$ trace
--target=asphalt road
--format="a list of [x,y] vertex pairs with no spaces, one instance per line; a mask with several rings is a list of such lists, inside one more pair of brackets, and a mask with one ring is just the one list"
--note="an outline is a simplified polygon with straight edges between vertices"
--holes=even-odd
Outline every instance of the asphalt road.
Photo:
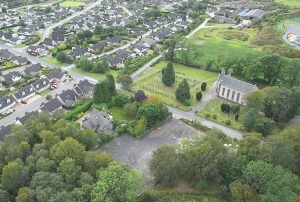
[[292,33],[293,34],[300,35],[300,25],[298,24],[291,25],[287,24],[286,26],[285,24],[285,29],[286,29],[285,33],[282,35],[282,39],[287,43],[293,47],[299,49],[300,49],[300,45],[290,42],[287,37],[288,35],[288,34]]

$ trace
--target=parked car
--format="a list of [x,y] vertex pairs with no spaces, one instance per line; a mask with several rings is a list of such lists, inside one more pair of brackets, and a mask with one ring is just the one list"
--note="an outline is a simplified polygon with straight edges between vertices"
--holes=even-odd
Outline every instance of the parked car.
[[27,101],[26,100],[22,100],[21,103],[23,104],[27,104]]

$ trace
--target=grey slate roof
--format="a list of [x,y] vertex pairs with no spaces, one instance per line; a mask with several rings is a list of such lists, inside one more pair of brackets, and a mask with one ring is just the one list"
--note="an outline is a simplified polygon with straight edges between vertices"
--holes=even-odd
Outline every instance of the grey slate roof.
[[95,131],[101,130],[108,131],[112,131],[112,126],[113,120],[111,120],[106,111],[98,111],[97,109],[93,109],[89,116],[85,118],[85,120],[81,123],[83,124],[83,128],[89,128]]
[[24,73],[28,75],[31,74],[35,74],[39,73],[42,69],[42,67],[40,63],[36,63],[38,64],[35,64],[25,68]]
[[251,92],[256,89],[256,85],[251,84],[234,78],[227,75],[221,75],[219,79],[221,81],[221,85],[230,89],[246,94]]
[[28,96],[29,95],[34,93],[34,91],[31,85],[29,85],[31,84],[27,85],[21,88],[14,94],[15,98],[20,99],[21,99]]
[[8,96],[0,98],[0,109],[4,109],[6,107],[10,105],[14,102],[15,102],[15,98],[12,96]]
[[3,74],[3,78],[6,79],[4,80],[9,82],[13,81],[12,78],[17,77],[22,77],[21,73],[18,71],[12,71],[14,72],[10,72],[4,75]]
[[244,17],[250,17],[262,19],[265,15],[267,13],[263,10],[259,9],[253,9],[255,10],[250,10],[249,12],[244,15]]
[[1,128],[0,129],[0,141],[3,141],[5,136],[11,133],[12,127],[13,125],[12,124]]
[[69,106],[73,105],[74,104],[77,97],[76,92],[75,94],[74,90],[71,90],[69,89],[65,91],[60,94],[59,96],[64,103],[64,105]]
[[85,80],[81,81],[80,82],[75,89],[78,94],[82,94],[82,95],[91,93],[92,91],[93,93],[93,87],[86,78]]
[[20,118],[16,118],[16,120],[20,121],[20,122],[22,125],[33,116],[38,117],[39,116],[39,112],[37,111],[34,111],[30,112],[26,112],[24,116]]
[[62,79],[64,75],[65,74],[60,71],[54,70],[56,71],[52,71],[45,76],[50,80],[53,79]]
[[42,111],[46,111],[50,113],[51,113],[60,108],[61,106],[62,108],[62,105],[60,101],[56,98],[53,99],[46,103],[42,105],[41,109]]

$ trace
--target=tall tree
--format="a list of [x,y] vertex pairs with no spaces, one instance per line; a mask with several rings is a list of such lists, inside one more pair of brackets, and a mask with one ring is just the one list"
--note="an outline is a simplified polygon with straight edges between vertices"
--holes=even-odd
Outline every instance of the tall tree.
[[183,102],[184,102],[184,100],[190,99],[191,95],[190,92],[190,88],[188,83],[186,79],[182,79],[184,80],[179,84],[179,86],[176,90],[175,92],[176,100]]
[[102,84],[98,83],[95,85],[93,99],[93,103],[98,104],[104,103],[103,92],[101,86],[101,85]]
[[264,118],[260,118],[256,120],[254,126],[254,130],[259,133],[261,133],[265,138],[266,136],[271,134],[275,127],[276,126],[274,121],[272,119]]
[[259,155],[260,148],[262,140],[262,135],[258,133],[246,133],[242,136],[244,137],[239,143],[238,152],[237,150],[237,155],[242,156],[246,156],[249,161],[252,160],[257,160]]
[[102,25],[96,25],[94,31],[93,30],[94,34],[94,35],[98,36],[102,34],[103,34],[104,30]]
[[170,86],[174,84],[175,82],[175,74],[174,70],[173,65],[170,61],[167,66],[164,70],[162,76],[162,83],[163,83],[168,86]]
[[137,102],[141,102],[147,99],[147,96],[146,96],[144,91],[140,90],[138,90],[134,95],[134,100]]
[[167,49],[167,51],[165,55],[165,59],[172,62],[174,60],[175,54],[175,49],[177,44],[177,40],[173,37],[170,39],[165,41],[164,44],[164,45]]
[[290,87],[292,87],[300,83],[300,59],[296,58],[294,59],[292,59],[288,64],[287,63],[283,71],[281,79],[284,83]]
[[103,101],[104,103],[108,103],[111,102],[111,98],[112,98],[108,88],[107,82],[105,80],[101,82],[100,85],[102,90],[103,96]]
[[119,76],[117,80],[117,82],[121,84],[123,89],[128,90],[132,89],[131,88],[132,82],[133,84],[133,79],[128,75],[122,75],[124,76]]
[[160,111],[159,107],[154,103],[148,103],[138,109],[136,116],[137,121],[139,119],[143,116],[146,117],[146,125],[147,129],[149,129],[155,126],[159,123]]
[[133,170],[129,170],[127,166],[123,165],[122,166],[117,164],[111,164],[108,168],[102,171],[99,176],[99,180],[96,184],[91,194],[92,198],[92,202],[105,201],[135,201],[137,196],[137,192],[140,186],[141,178],[141,174],[137,171]]
[[116,89],[114,77],[110,74],[109,73],[106,77],[106,79],[109,91],[112,96],[116,95]]
[[88,39],[92,38],[93,34],[93,32],[89,30],[87,30],[83,31],[83,33],[84,37]]
[[263,91],[257,90],[256,91],[252,91],[252,92],[247,94],[243,99],[244,99],[247,105],[247,107],[248,109],[253,108],[257,109],[259,111],[262,109],[263,105],[263,100],[265,95],[264,95]]
[[57,61],[62,62],[66,62],[66,54],[63,52],[59,52],[56,57]]
[[4,187],[4,188],[10,192],[15,192],[25,184],[24,180],[22,176],[23,166],[15,162],[11,162],[13,163],[10,163],[3,168],[1,179],[1,183]]
[[242,123],[245,128],[249,131],[254,127],[256,119],[258,114],[258,110],[254,108],[250,108],[246,114],[244,115]]
[[67,185],[72,185],[74,186],[79,177],[79,176],[81,172],[81,167],[76,165],[76,163],[74,159],[70,158],[66,158],[60,162],[58,168],[57,167],[57,172],[63,176]]

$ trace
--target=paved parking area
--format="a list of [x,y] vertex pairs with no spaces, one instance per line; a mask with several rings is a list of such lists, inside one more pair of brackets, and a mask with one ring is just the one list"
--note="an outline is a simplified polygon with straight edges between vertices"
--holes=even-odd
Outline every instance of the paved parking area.
[[152,152],[156,150],[160,146],[168,144],[170,145],[177,144],[184,138],[189,138],[195,134],[202,134],[190,126],[177,119],[171,119],[166,122],[160,127],[144,136],[142,138],[138,139],[126,134],[119,136],[109,143],[105,145],[101,148],[102,151],[106,151],[111,153],[114,157],[116,159],[123,163],[129,164],[131,167],[142,171],[144,181],[146,186],[153,183],[153,180],[149,173],[148,164],[152,157]]
[[285,42],[298,49],[300,49],[300,45],[295,44],[291,42],[287,39],[287,35],[291,33],[294,34],[298,35],[299,37],[300,33],[300,25],[296,24],[294,25],[285,25],[286,32],[282,35],[282,37]]

